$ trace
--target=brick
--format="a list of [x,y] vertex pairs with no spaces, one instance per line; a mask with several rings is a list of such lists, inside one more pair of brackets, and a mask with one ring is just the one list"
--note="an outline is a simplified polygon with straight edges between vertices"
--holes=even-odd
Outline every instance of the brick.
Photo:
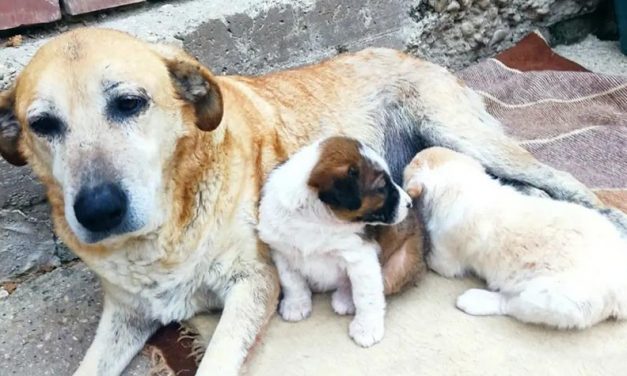
[[77,15],[91,12],[106,9],[112,8],[120,6],[143,2],[146,0],[60,0],[63,5],[63,8],[65,12],[71,15]]
[[58,0],[0,0],[0,30],[5,30],[17,27],[50,22],[58,20],[62,17]]

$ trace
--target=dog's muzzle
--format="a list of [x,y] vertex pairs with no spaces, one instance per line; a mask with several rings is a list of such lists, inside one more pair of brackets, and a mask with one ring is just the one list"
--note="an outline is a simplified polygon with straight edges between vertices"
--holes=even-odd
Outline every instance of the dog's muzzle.
[[128,210],[128,198],[126,194],[119,185],[112,183],[106,183],[91,187],[83,187],[76,197],[73,207],[77,221],[86,229],[92,232],[97,233],[109,232],[121,225],[126,217]]

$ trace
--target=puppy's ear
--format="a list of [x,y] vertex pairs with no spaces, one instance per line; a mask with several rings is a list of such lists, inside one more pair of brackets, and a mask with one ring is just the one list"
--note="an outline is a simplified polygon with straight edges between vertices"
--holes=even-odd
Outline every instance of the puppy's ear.
[[315,168],[310,177],[308,184],[318,191],[318,196],[321,201],[330,206],[337,209],[356,210],[360,208],[362,204],[358,176],[351,167],[346,166],[336,168],[330,171],[323,168]]
[[414,184],[410,184],[406,190],[409,196],[413,199],[418,198],[422,193],[423,189],[423,185],[420,183],[416,183]]
[[159,54],[163,59],[167,67],[175,87],[179,96],[191,106],[192,106],[196,117],[196,126],[203,131],[211,131],[217,128],[222,120],[223,112],[223,104],[221,91],[212,73],[195,59],[178,48],[166,45],[153,45],[153,50]]
[[21,129],[14,112],[15,93],[14,88],[0,93],[0,155],[8,162],[16,166],[21,166],[26,164],[26,161],[20,152],[18,147],[21,133]]

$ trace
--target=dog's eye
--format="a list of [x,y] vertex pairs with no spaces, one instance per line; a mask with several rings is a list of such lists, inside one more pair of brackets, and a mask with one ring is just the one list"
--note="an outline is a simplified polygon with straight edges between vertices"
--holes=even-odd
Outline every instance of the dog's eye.
[[52,138],[60,136],[62,133],[64,128],[63,124],[60,119],[53,116],[47,115],[43,115],[32,120],[29,125],[33,132],[43,137],[50,137]]
[[350,166],[348,169],[348,176],[353,177],[357,177],[359,174],[359,170],[354,166]]
[[147,99],[143,97],[139,96],[131,95],[125,95],[114,98],[110,106],[111,115],[120,118],[129,117],[137,114],[145,108],[147,104]]

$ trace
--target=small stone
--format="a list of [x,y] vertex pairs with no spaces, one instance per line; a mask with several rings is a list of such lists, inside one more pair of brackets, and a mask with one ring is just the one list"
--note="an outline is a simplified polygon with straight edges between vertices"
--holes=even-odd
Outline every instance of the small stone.
[[9,296],[9,292],[4,289],[5,288],[0,288],[0,299],[3,299]]
[[482,16],[477,16],[471,20],[472,24],[477,28],[485,24],[486,22],[484,17]]
[[479,0],[477,3],[480,8],[484,10],[488,9],[488,8],[490,5],[490,0]]
[[454,12],[458,11],[461,7],[459,3],[457,1],[453,1],[447,6],[446,11],[450,12]]
[[463,21],[461,25],[461,31],[464,36],[468,37],[472,35],[475,29],[471,22],[465,21]]
[[429,3],[433,9],[439,13],[442,13],[446,8],[448,4],[449,0],[429,0]]
[[508,34],[506,30],[502,29],[498,29],[493,35],[489,43],[491,45],[493,45],[500,42],[505,39],[505,38],[507,35]]
[[476,42],[483,43],[483,37],[481,33],[475,33],[473,36],[473,38]]

